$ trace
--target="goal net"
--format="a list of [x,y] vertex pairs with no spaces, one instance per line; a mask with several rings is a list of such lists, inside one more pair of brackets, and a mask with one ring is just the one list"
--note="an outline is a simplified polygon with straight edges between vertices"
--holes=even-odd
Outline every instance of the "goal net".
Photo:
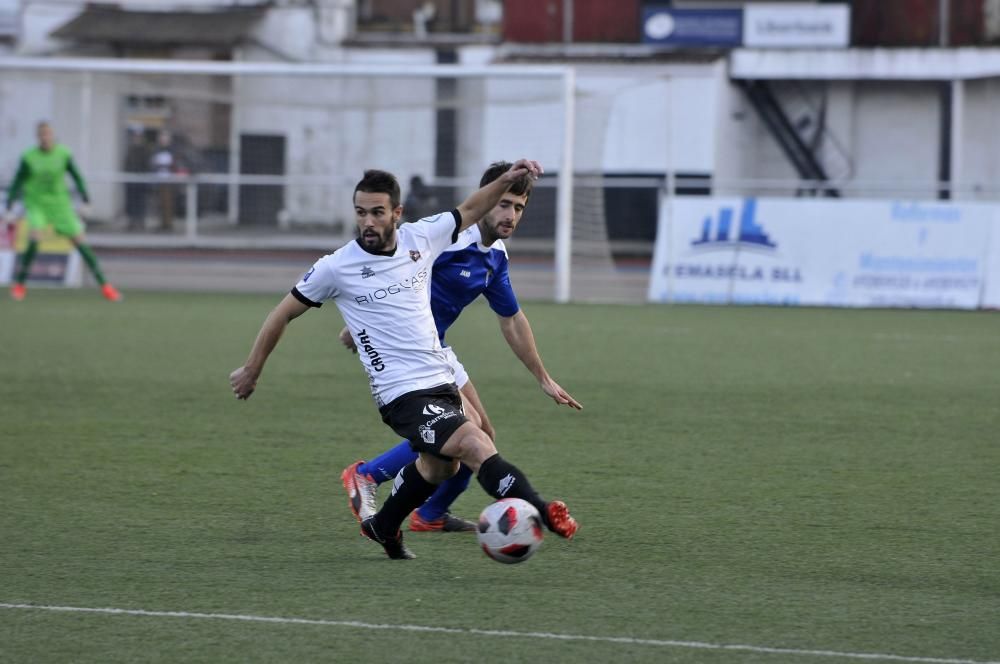
[[71,148],[92,192],[87,231],[97,245],[276,249],[291,248],[332,250],[354,238],[352,191],[366,167],[392,171],[401,182],[406,220],[454,207],[478,186],[480,174],[493,161],[527,156],[541,161],[548,174],[537,184],[521,226],[509,244],[516,288],[523,299],[614,300],[620,275],[609,234],[605,183],[601,169],[610,100],[578,93],[571,68],[511,65],[478,67],[453,65],[389,66],[68,59],[0,59],[0,124],[6,131],[0,146],[0,179],[9,183],[20,151],[33,144],[36,123],[43,119],[53,124],[58,140]]

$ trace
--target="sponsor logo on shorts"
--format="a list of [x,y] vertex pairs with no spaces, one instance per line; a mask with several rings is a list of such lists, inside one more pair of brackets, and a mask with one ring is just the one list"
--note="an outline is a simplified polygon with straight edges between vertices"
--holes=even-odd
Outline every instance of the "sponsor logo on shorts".
[[423,414],[427,416],[433,415],[434,416],[423,424],[418,426],[418,431],[421,438],[425,444],[434,445],[436,441],[436,434],[433,426],[442,421],[458,417],[460,413],[454,410],[449,410],[435,404],[426,404],[423,409]]
[[439,422],[440,421],[450,419],[458,416],[458,413],[455,411],[445,411],[430,420],[427,421],[424,426],[430,427]]

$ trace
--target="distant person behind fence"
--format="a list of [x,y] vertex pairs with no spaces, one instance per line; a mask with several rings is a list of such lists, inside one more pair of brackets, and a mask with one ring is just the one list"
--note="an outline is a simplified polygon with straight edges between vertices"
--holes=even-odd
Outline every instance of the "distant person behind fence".
[[[141,230],[145,228],[148,205],[149,184],[142,182],[126,182],[124,186],[125,196],[125,209],[128,230]],[[124,170],[128,175],[146,175],[149,169],[150,159],[150,151],[144,134],[141,128],[134,128],[129,130],[129,144],[125,155]]]
[[167,231],[173,230],[176,189],[176,185],[166,179],[174,175],[177,166],[170,133],[162,129],[157,136],[157,144],[150,159],[150,167],[152,172],[166,181],[156,184],[158,206],[160,215],[160,230]]
[[439,204],[433,192],[423,181],[420,175],[413,175],[410,180],[410,184],[404,204],[404,213],[406,221],[415,221],[438,211]]

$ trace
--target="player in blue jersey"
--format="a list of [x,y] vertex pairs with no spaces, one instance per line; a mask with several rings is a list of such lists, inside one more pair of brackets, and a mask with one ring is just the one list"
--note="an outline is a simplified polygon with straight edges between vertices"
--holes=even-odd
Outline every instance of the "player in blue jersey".
[[[495,432],[476,390],[464,368],[445,341],[445,333],[467,306],[482,294],[498,317],[503,336],[515,354],[538,381],[542,390],[557,403],[581,410],[582,406],[548,374],[538,353],[528,320],[520,308],[509,279],[507,254],[503,240],[510,238],[519,223],[531,192],[532,180],[525,178],[509,189],[496,206],[476,224],[461,232],[457,240],[434,263],[431,279],[431,307],[442,346],[446,352],[461,394],[466,416],[495,441]],[[405,440],[370,461],[359,461],[346,468],[341,475],[353,514],[361,521],[375,513],[377,486],[391,479],[418,456]],[[426,503],[411,514],[409,529],[413,531],[470,532],[475,530],[476,524],[449,514],[449,508],[470,482],[472,471],[463,464],[456,475],[442,483]],[[493,182],[512,167],[508,162],[496,162],[485,171],[480,182],[481,187]],[[355,353],[357,347],[346,326],[340,335],[341,342]]]

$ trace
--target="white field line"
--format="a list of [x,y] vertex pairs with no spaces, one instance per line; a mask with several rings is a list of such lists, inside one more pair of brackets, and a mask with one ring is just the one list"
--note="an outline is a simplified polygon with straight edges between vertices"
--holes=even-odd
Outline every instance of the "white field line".
[[577,635],[540,632],[523,632],[503,630],[469,629],[399,624],[376,624],[357,621],[349,621],[228,614],[175,611],[154,611],[138,609],[96,608],[4,603],[0,603],[0,609],[102,614],[192,619],[205,619],[268,623],[340,627],[374,630],[386,630],[532,639],[543,639],[567,641],[582,641],[660,647],[731,651],[883,661],[909,662],[933,664],[1000,664],[996,661],[911,656],[877,653],[865,653],[771,647],[736,644],[718,644],[705,642]]

